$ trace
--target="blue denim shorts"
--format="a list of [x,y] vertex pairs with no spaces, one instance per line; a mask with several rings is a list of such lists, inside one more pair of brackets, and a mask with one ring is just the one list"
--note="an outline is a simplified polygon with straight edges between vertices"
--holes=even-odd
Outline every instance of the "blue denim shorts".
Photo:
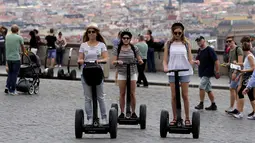
[[232,80],[231,80],[230,84],[230,88],[235,89],[237,88],[240,83],[240,78],[237,82]]
[[48,49],[48,58],[56,58],[56,49]]
[[[190,82],[190,76],[188,75],[186,76],[179,76],[179,82],[184,83]],[[173,76],[169,76],[169,83],[174,83],[175,81],[175,77]]]
[[206,92],[210,92],[212,89],[210,79],[209,77],[205,77],[205,76],[201,78],[199,88],[205,90]]

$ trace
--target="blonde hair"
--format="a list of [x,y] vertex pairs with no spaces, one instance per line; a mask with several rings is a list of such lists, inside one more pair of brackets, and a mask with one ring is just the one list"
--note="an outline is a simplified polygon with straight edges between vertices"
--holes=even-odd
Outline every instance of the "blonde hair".
[[12,33],[16,33],[20,30],[19,29],[18,25],[14,24],[15,25],[12,25],[11,29]]

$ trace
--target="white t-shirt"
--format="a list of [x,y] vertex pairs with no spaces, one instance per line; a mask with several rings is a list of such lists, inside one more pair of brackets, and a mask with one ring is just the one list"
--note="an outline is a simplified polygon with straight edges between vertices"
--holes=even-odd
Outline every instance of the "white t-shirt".
[[[186,47],[183,43],[179,42],[173,42],[171,45],[170,49],[170,53],[168,63],[168,70],[176,70],[185,69],[189,69],[189,71],[183,71],[179,73],[179,76],[182,76],[193,75],[193,69],[191,65],[188,60],[187,52],[187,48]],[[174,73],[172,72],[168,75],[173,76],[174,76]]]
[[102,59],[102,52],[108,51],[107,50],[106,45],[104,43],[100,42],[95,46],[89,46],[87,43],[87,42],[83,43],[82,43],[79,50],[79,53],[84,53],[84,60],[85,62],[94,61],[100,59]]

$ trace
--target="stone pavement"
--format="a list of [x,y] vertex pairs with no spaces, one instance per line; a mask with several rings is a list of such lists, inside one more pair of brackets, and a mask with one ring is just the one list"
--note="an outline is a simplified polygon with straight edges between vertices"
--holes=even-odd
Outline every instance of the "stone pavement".
[[[168,79],[165,73],[161,72],[153,73],[149,73],[145,72],[146,76],[149,83],[149,85],[164,85],[164,86],[168,85]],[[215,89],[229,89],[229,85],[228,82],[229,80],[227,76],[223,76],[219,79],[211,78],[212,86]],[[200,80],[197,74],[192,76],[191,77],[190,87],[198,87],[199,85]],[[105,79],[105,82],[114,82],[115,80],[115,70],[113,69],[111,69],[109,73],[109,77]],[[6,76],[7,74],[4,66],[0,66],[0,75]],[[77,79],[80,80],[81,70],[77,69],[79,68],[71,67],[71,69],[75,69],[77,72]],[[57,73],[59,68],[55,68],[54,71],[54,76],[57,77]],[[67,68],[65,67],[63,67],[61,68],[65,70],[65,72],[67,72]]]
[[[140,130],[139,126],[132,126],[118,125],[118,130],[117,139],[110,139],[109,134],[98,134],[92,135],[84,134],[82,139],[75,139],[74,126],[75,110],[78,108],[84,108],[84,97],[81,82],[77,81],[52,80],[46,79],[41,79],[40,91],[38,95],[29,95],[21,94],[17,96],[11,96],[3,93],[6,77],[0,77],[0,106],[0,142],[7,143],[81,143],[85,142],[94,143],[144,143],[166,143],[170,142],[179,143],[188,142],[193,143],[234,143],[238,142],[243,143],[250,143],[254,142],[254,132],[255,126],[254,121],[247,120],[246,117],[251,110],[247,97],[245,97],[246,101],[244,112],[244,119],[239,120],[225,114],[224,110],[229,106],[229,92],[226,90],[213,90],[216,97],[216,102],[218,106],[218,111],[211,112],[205,111],[200,112],[201,119],[200,138],[196,140],[192,139],[192,135],[168,134],[166,139],[160,138],[159,128],[160,112],[163,109],[167,109],[170,113],[170,119],[172,114],[170,104],[170,89],[165,86],[151,86],[148,88],[137,88],[137,112],[139,115],[139,104],[147,104],[147,126],[146,130]],[[105,83],[106,103],[108,111],[112,103],[118,102],[118,87],[111,83]],[[198,89],[189,88],[190,104],[190,114],[194,110],[194,106],[199,102]],[[206,97],[205,106],[209,106],[208,98]]]

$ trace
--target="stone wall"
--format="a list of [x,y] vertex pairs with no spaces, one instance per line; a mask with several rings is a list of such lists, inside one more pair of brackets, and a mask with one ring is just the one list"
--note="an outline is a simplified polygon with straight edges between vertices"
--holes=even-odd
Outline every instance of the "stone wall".
[[[71,66],[78,66],[77,63],[78,53],[80,44],[68,44],[65,52],[63,61],[63,65],[67,65],[68,59],[69,49],[72,48],[73,48],[73,50],[71,60]],[[155,60],[156,70],[158,71],[162,71],[163,69],[162,65],[163,55],[163,51],[159,52],[155,52]],[[41,45],[38,51],[38,54],[41,60],[42,65],[44,65],[45,61],[46,53],[46,46],[42,45],[42,47]],[[216,51],[221,64],[223,61],[223,51]],[[221,66],[220,71],[222,75],[227,75],[227,69],[223,67],[222,68]],[[108,46],[108,50],[110,58],[110,62],[111,62],[112,56],[112,46]],[[112,70],[114,67],[114,66],[110,64],[111,65],[105,65],[105,67],[110,67]],[[194,56],[197,52],[197,50],[193,49],[192,52]],[[196,73],[196,70],[195,71]]]

